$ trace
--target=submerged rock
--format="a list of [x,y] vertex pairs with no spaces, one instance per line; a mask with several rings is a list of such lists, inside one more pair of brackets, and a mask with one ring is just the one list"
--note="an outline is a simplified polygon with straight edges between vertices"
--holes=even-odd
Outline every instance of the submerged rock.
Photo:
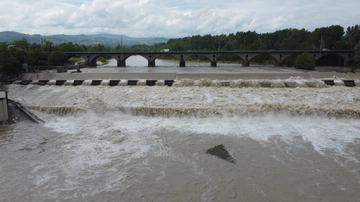
[[219,145],[218,145],[207,150],[206,153],[209,154],[214,155],[218,157],[231,163],[236,163],[235,159],[231,156],[223,144]]

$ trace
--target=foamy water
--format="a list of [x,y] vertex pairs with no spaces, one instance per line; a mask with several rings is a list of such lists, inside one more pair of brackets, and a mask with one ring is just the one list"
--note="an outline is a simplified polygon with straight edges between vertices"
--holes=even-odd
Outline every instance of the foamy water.
[[[358,148],[360,144],[360,125],[357,120],[316,118],[306,117],[301,118],[281,116],[215,118],[178,118],[144,117],[114,112],[99,113],[90,111],[79,116],[48,116],[45,127],[54,132],[37,129],[17,137],[12,145],[1,146],[2,154],[3,158],[0,171],[7,174],[1,179],[0,197],[3,201],[11,200],[43,201],[47,200],[70,201],[88,200],[103,201],[147,201],[151,200],[170,201],[238,201],[244,199],[248,201],[317,201],[325,199],[329,201],[350,201],[359,198],[360,178],[360,169]],[[238,163],[234,165],[205,153],[206,149],[218,144],[224,144]]]
[[[36,126],[26,122],[11,127],[0,135],[0,172],[4,175],[0,180],[0,201],[201,201],[357,201],[360,197],[360,121],[360,93],[358,87],[353,88],[341,86],[321,86],[288,88],[276,86],[260,87],[243,87],[240,81],[235,81],[227,87],[210,86],[206,81],[186,81],[179,82],[172,87],[162,86],[65,86],[9,85],[9,98],[20,102],[46,121],[45,126]],[[207,149],[223,143],[237,162],[232,164],[205,153]]]
[[[248,87],[244,88],[239,86],[243,81],[232,81],[229,87],[202,87],[202,85],[188,85],[189,79],[181,82],[175,82],[174,87],[160,86],[117,86],[113,87],[107,86],[65,86],[61,87],[57,86],[44,86],[30,85],[26,86],[18,85],[11,85],[9,97],[14,99],[22,103],[26,106],[37,111],[48,112],[60,114],[73,113],[90,110],[99,111],[120,111],[149,116],[196,116],[205,117],[215,115],[250,115],[273,114],[306,115],[313,115],[340,118],[360,118],[360,90],[356,86],[355,88],[340,86],[335,86],[329,87],[321,83],[312,87],[285,88],[277,86],[278,81],[272,81],[267,88],[259,87]],[[195,81],[190,80],[192,84]]]

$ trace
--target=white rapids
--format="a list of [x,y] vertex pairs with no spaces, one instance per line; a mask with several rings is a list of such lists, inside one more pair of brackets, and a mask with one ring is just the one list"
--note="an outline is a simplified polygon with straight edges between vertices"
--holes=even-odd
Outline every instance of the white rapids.
[[92,110],[101,112],[114,111],[132,112],[136,114],[151,116],[195,116],[204,117],[214,115],[256,115],[269,113],[274,114],[307,115],[315,115],[331,117],[352,118],[360,118],[360,89],[356,87],[355,88],[340,86],[335,86],[329,87],[322,83],[315,83],[315,87],[304,87],[290,88],[278,87],[278,81],[272,81],[268,88],[256,87],[245,88],[240,87],[241,81],[233,81],[229,87],[202,87],[200,84],[196,85],[188,85],[189,80],[181,80],[181,82],[175,82],[173,87],[161,86],[117,86],[113,87],[105,86],[44,86],[30,85],[26,86],[16,85],[11,85],[9,90],[13,92],[8,95],[31,109],[43,112],[48,112],[60,114],[74,113]]

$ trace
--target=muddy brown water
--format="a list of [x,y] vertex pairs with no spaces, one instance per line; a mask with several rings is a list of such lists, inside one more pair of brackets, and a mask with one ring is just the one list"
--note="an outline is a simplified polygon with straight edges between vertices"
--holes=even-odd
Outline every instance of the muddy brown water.
[[[307,87],[302,84],[295,88],[286,88],[275,86],[264,88],[257,86],[247,87],[235,86],[231,87],[187,86],[179,84],[172,87],[160,86],[45,86],[31,85],[23,86],[14,84],[9,86],[9,97],[27,107],[46,122],[43,126],[26,120],[0,128],[0,201],[360,201],[360,124],[358,115],[360,110],[360,95],[358,87],[332,86]],[[230,163],[205,152],[209,149],[220,144],[224,145],[237,164]],[[295,79],[300,84],[306,81]]]

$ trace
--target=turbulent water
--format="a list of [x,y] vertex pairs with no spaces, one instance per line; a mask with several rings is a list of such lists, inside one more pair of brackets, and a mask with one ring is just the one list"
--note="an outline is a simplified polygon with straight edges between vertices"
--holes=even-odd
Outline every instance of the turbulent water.
[[[328,87],[315,82],[310,85],[298,80],[298,88],[286,88],[276,80],[263,87],[260,82],[247,86],[241,81],[234,81],[226,87],[212,83],[186,80],[177,82],[173,87],[161,86],[67,86],[9,85],[9,97],[21,103],[47,122],[43,125],[37,125],[25,120],[15,125],[2,127],[0,133],[0,173],[0,201],[360,201],[360,89],[356,87],[333,86]],[[222,143],[235,160],[235,164],[205,153],[208,149]]]

